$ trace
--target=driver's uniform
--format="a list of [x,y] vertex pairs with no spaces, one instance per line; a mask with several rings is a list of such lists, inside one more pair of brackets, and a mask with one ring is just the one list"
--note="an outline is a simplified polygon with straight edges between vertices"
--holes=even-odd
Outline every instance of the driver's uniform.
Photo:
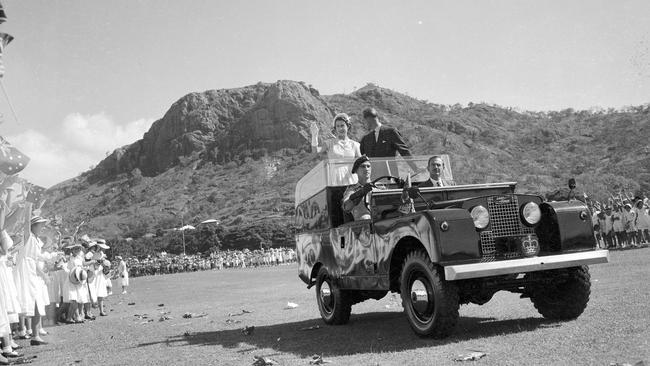
[[[350,211],[355,221],[362,220],[366,220],[371,219],[371,215],[369,209],[370,197],[371,191],[360,200],[358,204],[353,207]],[[344,192],[342,202],[344,203],[350,199],[350,196],[358,190],[363,188],[363,185],[356,183],[347,187],[346,191]]]
[[[371,214],[369,208],[371,191],[366,194],[350,211],[355,221],[362,220],[367,220],[371,219]],[[405,201],[401,202],[398,211],[403,214],[415,212],[413,200],[409,198]],[[350,196],[358,190],[363,188],[363,185],[356,183],[349,186],[344,193],[342,201],[343,204],[350,199]],[[387,188],[379,185],[372,190],[378,189],[382,190]]]

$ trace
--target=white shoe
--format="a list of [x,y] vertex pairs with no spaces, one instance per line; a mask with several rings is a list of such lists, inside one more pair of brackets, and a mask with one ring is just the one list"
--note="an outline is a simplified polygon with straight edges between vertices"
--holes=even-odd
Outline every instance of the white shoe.
[[121,294],[127,294],[127,291],[125,290],[121,292],[123,293]]
[[41,328],[40,330],[39,328],[39,334],[42,335],[47,335],[48,333],[48,332]]

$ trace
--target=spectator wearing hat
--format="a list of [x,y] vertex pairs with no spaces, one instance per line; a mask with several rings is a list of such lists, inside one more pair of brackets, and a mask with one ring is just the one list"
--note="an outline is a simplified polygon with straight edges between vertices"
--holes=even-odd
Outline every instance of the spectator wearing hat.
[[613,223],[612,214],[612,208],[606,205],[604,213],[599,217],[600,226],[602,231],[602,235],[607,249],[615,248],[614,239]]
[[617,243],[617,247],[624,248],[628,246],[627,241],[627,237],[624,225],[624,211],[621,205],[615,204],[613,212],[612,211],[613,228]]
[[601,233],[602,233],[600,221],[600,217],[604,215],[600,209],[600,205],[596,201],[593,205],[592,210],[593,214],[592,215],[592,223],[596,242],[599,248],[603,248],[605,244],[602,244],[602,237]]
[[650,216],[646,207],[643,200],[639,197],[635,202],[636,220],[635,222],[637,230],[637,239],[639,244],[647,244],[650,240]]
[[[33,337],[30,342],[31,345],[42,345],[47,343],[41,338],[39,332],[41,321],[41,316],[45,316],[45,306],[49,304],[49,296],[46,284],[49,279],[46,273],[42,271],[39,262],[55,259],[61,254],[57,253],[48,253],[42,251],[43,243],[38,237],[48,221],[40,216],[33,216],[25,226],[24,238],[25,238],[25,245],[20,249],[17,260],[16,269],[17,277],[19,278],[18,297],[22,309],[27,317],[31,317],[32,323],[31,325]],[[28,206],[27,212],[31,212],[31,207]]]
[[[357,158],[361,156],[360,147],[359,143],[349,138],[348,134],[352,126],[350,118],[346,113],[338,113],[334,118],[333,123],[334,127],[332,130],[333,138],[327,139],[319,146],[318,134],[319,130],[316,122],[312,122],[310,127],[311,137],[312,152],[321,153],[326,153],[328,159]],[[343,166],[336,169],[334,179],[337,185],[348,185],[356,182],[355,177],[350,174],[347,166]]]
[[[95,278],[92,284],[95,288],[100,316],[106,316],[107,314],[104,307],[104,300],[108,295],[108,281],[104,272],[104,266],[106,261],[106,257],[104,250],[111,248],[105,244],[105,239],[97,239],[97,250],[93,258],[95,269]],[[108,262],[107,266],[111,264]]]
[[[6,231],[2,230],[0,233],[0,336],[2,339],[2,355],[6,357],[18,357],[19,355],[14,349],[17,345],[13,340],[9,326],[14,323],[18,323],[19,319],[18,314],[22,312],[18,301],[17,292],[13,279],[13,275],[7,265],[8,255],[9,251],[13,245],[13,241]],[[0,227],[5,226],[1,222]],[[1,216],[5,212],[0,212]]]
[[89,320],[95,320],[96,318],[92,313],[91,305],[92,306],[97,303],[97,289],[95,284],[96,266],[96,258],[98,251],[97,241],[91,239],[88,243],[88,249],[84,256],[83,267],[87,274],[87,278],[86,285],[88,293],[88,301],[84,305],[84,319]]
[[69,274],[67,269],[70,251],[68,247],[74,242],[74,238],[70,236],[66,236],[61,239],[60,247],[64,253],[64,256],[60,257],[54,265],[54,270],[51,274],[53,280],[56,284],[56,288],[58,292],[56,301],[51,298],[52,302],[58,302],[57,314],[56,318],[59,323],[64,322],[68,309],[69,303],[64,301],[68,288],[67,283]]
[[[12,269],[9,264],[10,260],[10,256],[15,248],[13,240],[6,230],[4,221],[6,213],[5,208],[10,206],[10,197],[8,194],[6,203],[0,203],[0,300],[4,305],[4,313],[7,317],[8,324],[14,324],[19,322],[19,314],[22,312],[15,283]],[[19,354],[14,350],[19,347],[12,338],[11,332],[2,335],[2,341],[3,345],[2,352],[3,356],[10,357],[17,357]]]
[[70,303],[66,323],[83,323],[83,305],[89,301],[89,295],[84,276],[82,273],[84,260],[83,248],[80,243],[74,243],[68,247],[71,252],[70,260],[68,262],[68,275],[67,292],[63,294],[65,295],[63,300]]

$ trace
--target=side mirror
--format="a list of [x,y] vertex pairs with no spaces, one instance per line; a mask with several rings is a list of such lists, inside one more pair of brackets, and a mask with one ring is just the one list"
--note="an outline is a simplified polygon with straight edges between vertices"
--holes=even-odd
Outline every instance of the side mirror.
[[568,182],[569,189],[573,190],[574,189],[576,188],[576,182],[574,178],[570,178]]
[[570,200],[575,199],[575,193],[573,192],[576,187],[576,182],[574,178],[570,178],[568,182],[569,190],[569,192],[567,196],[567,201],[572,201]]

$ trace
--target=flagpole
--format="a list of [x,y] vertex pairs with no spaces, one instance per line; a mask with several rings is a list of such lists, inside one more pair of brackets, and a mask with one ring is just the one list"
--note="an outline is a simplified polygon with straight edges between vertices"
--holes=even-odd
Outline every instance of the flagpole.
[[20,125],[20,123],[16,112],[12,104],[8,94],[2,81],[2,78],[0,78],[0,86],[6,98],[8,104],[10,108],[17,123],[18,124]]

